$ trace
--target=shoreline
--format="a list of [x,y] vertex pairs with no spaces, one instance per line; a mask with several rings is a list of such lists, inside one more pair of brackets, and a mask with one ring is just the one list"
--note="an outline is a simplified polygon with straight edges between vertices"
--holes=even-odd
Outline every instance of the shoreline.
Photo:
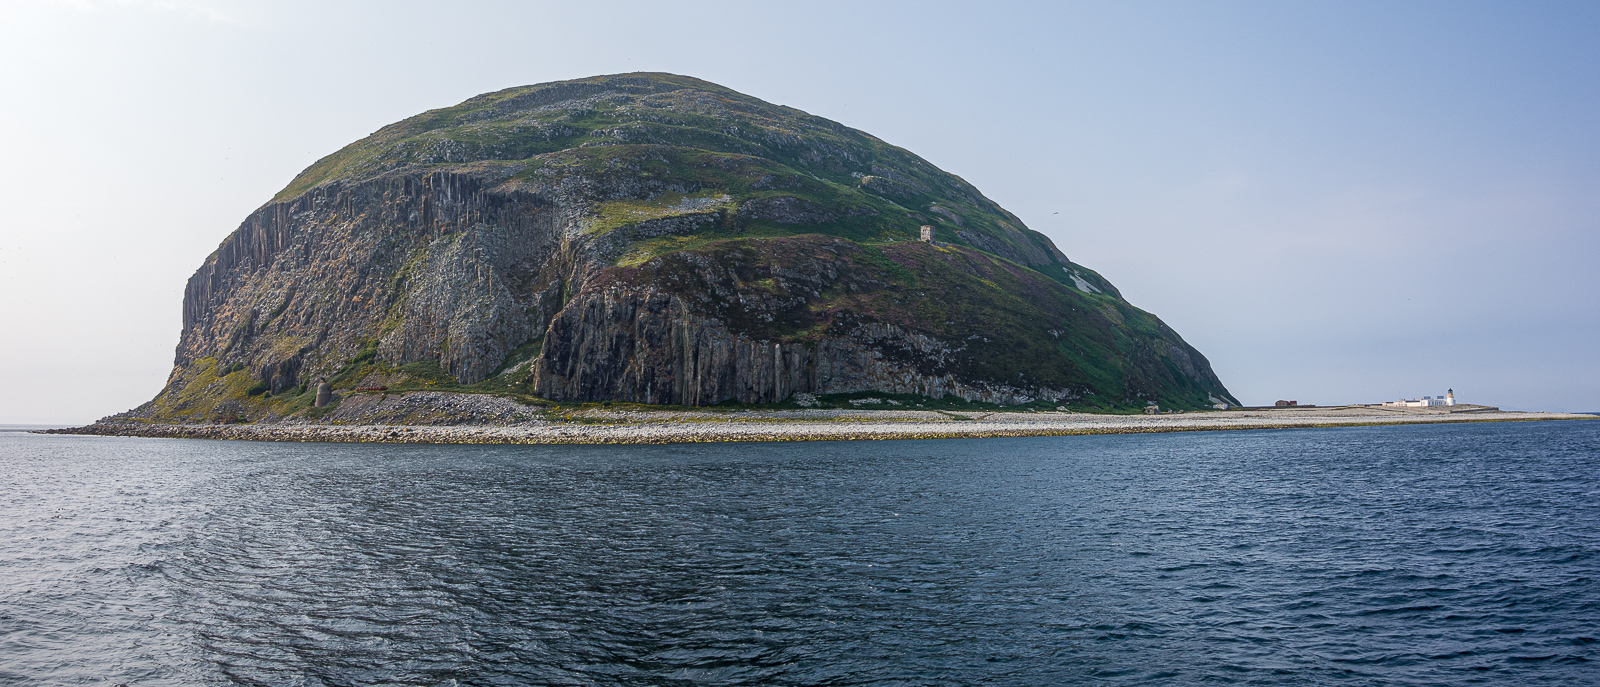
[[1432,409],[1378,410],[1368,406],[1351,407],[1216,411],[1162,415],[1107,415],[1059,412],[1017,413],[941,413],[929,411],[713,411],[587,410],[561,420],[536,420],[503,425],[266,423],[260,424],[162,424],[123,420],[102,421],[85,427],[40,431],[49,434],[290,442],[433,444],[656,444],[794,441],[848,441],[1055,436],[1400,425],[1600,419],[1589,414],[1505,411],[1494,409]]

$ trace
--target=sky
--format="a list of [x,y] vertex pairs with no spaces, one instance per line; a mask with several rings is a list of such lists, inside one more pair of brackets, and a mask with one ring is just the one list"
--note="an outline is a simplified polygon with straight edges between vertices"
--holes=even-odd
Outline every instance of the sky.
[[690,75],[861,129],[961,176],[1116,285],[1130,302],[1159,316],[1208,357],[1226,386],[1245,403],[1344,404],[1454,392],[1461,401],[1518,409],[1600,411],[1600,39],[1600,4],[1589,2],[763,2],[261,2],[249,0],[0,0],[0,423],[84,423],[151,399],[171,372],[184,282],[228,233],[313,161],[403,117],[507,87],[618,72],[659,71]]

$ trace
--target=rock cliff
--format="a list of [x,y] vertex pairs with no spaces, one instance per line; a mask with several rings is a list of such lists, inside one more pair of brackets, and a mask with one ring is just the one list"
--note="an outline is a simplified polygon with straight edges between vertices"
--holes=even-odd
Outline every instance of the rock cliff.
[[[310,416],[308,383],[326,377],[344,392],[375,386],[483,391],[561,401],[616,401],[692,405],[782,402],[796,394],[822,395],[869,391],[1010,405],[1040,402],[1106,407],[1156,401],[1167,407],[1198,407],[1233,400],[1202,356],[1159,320],[1125,302],[1115,288],[959,178],[861,131],[694,79],[666,74],[627,74],[508,89],[395,123],[313,164],[223,241],[187,284],[175,369],[165,389],[133,416],[164,420]],[[936,242],[917,241],[921,225],[933,225]]]

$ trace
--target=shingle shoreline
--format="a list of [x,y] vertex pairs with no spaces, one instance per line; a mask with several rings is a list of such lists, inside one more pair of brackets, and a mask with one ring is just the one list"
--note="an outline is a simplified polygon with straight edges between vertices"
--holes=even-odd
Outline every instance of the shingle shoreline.
[[993,413],[979,419],[924,419],[913,413],[886,411],[880,419],[872,411],[851,413],[844,418],[794,419],[775,414],[658,413],[645,412],[599,413],[583,421],[536,421],[507,425],[281,424],[160,424],[131,421],[104,421],[81,428],[47,430],[55,434],[298,442],[440,444],[656,444],[718,442],[829,441],[1054,436],[1420,424],[1502,422],[1600,418],[1585,415],[1525,412],[1426,413],[1364,412],[1360,409],[1332,409],[1322,412],[1231,411],[1155,416],[1128,416],[1067,413]]

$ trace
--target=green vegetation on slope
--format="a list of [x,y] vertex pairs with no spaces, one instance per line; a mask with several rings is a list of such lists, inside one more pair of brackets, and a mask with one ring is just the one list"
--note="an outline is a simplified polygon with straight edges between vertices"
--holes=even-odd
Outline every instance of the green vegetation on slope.
[[[667,74],[641,73],[599,77],[515,88],[478,96],[455,106],[433,110],[386,127],[311,165],[273,199],[279,201],[291,199],[324,182],[362,180],[405,169],[449,168],[474,163],[519,163],[525,175],[554,174],[555,168],[599,174],[621,171],[722,189],[740,200],[757,196],[752,190],[810,198],[830,208],[829,196],[881,213],[895,210],[890,226],[900,236],[924,223],[937,226],[942,240],[968,244],[962,234],[981,237],[982,248],[1005,246],[1023,253],[1049,256],[1048,242],[958,177],[942,171],[913,154],[860,131],[791,108],[774,105],[698,79]],[[688,163],[685,157],[708,153],[743,159],[778,173],[778,179],[746,178],[741,189],[712,165]],[[636,167],[645,157],[608,149],[629,148],[657,150],[658,164]]]

